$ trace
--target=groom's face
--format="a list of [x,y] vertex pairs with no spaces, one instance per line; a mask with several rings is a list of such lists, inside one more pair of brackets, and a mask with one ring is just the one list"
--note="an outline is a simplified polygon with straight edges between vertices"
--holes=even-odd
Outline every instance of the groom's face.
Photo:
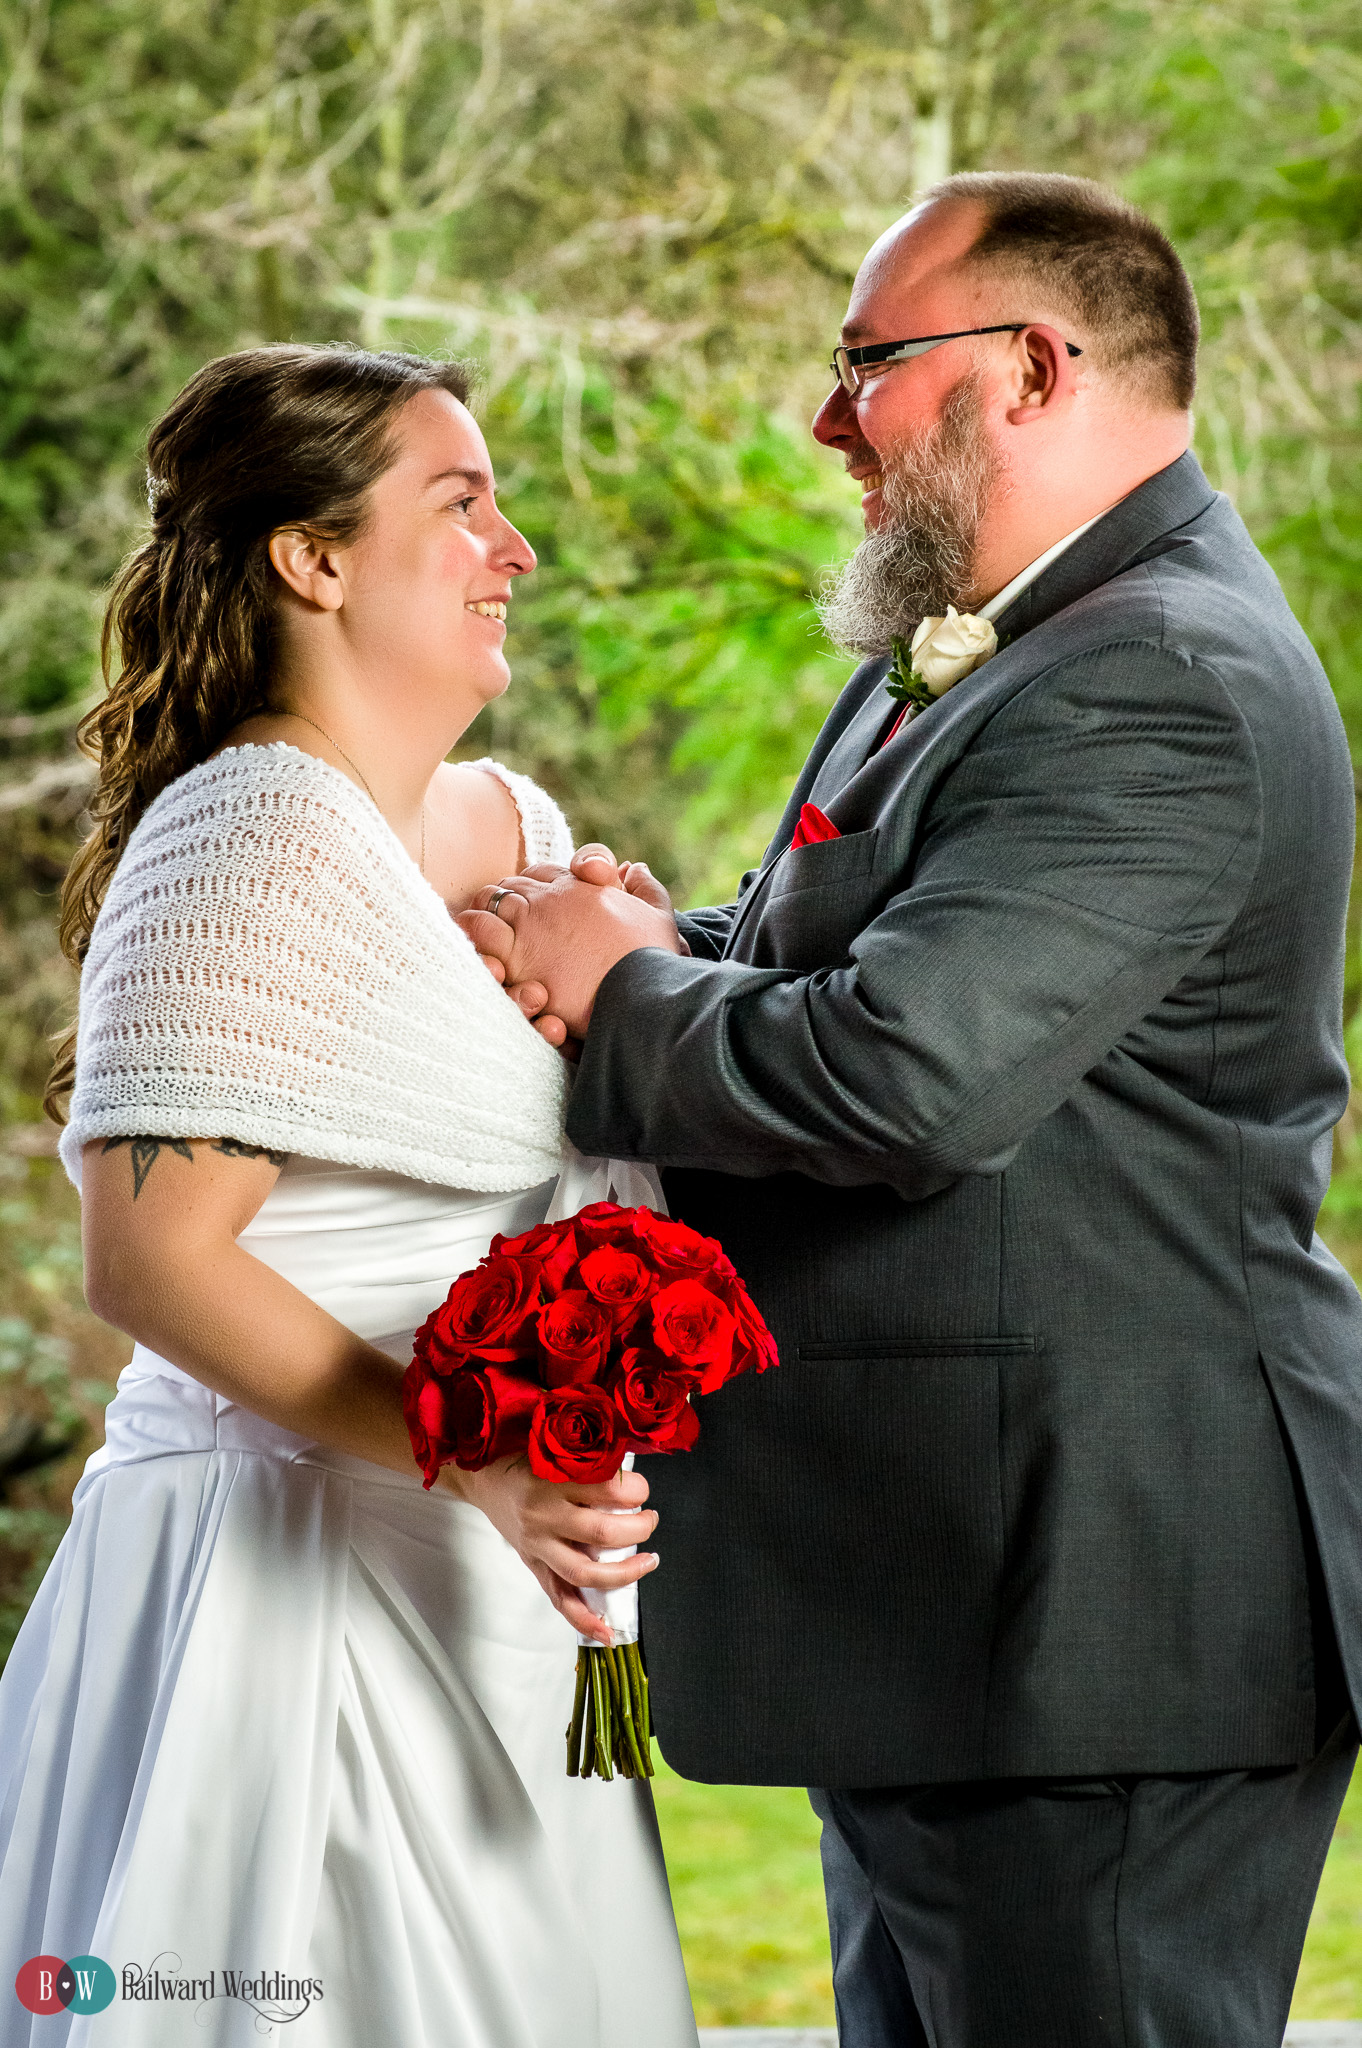
[[[837,384],[812,423],[816,439],[841,452],[850,475],[860,483],[867,536],[824,598],[824,626],[835,643],[865,653],[885,652],[895,638],[907,637],[922,616],[971,601],[977,536],[990,502],[1005,482],[1005,468],[990,421],[989,343],[964,337],[879,371],[869,370],[854,396]],[[874,245],[858,273],[841,339],[850,347],[933,336],[991,324],[993,290],[965,261],[982,223],[978,208],[954,202],[920,208]]]
[[[979,208],[956,201],[918,208],[885,234],[867,254],[855,281],[840,340],[853,347],[953,332],[986,324],[993,291],[967,264],[967,256],[983,225]],[[863,485],[862,508],[868,532],[877,529],[886,515],[882,473],[897,451],[909,450],[930,439],[962,383],[978,368],[979,342],[963,338],[887,368],[864,371],[861,388],[853,397],[837,383],[811,424],[816,439],[843,454],[849,474]]]

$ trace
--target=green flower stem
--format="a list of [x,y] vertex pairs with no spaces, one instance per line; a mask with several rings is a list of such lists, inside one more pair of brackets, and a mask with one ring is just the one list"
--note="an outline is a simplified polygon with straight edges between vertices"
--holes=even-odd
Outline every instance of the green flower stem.
[[576,1774],[588,1779],[593,1771],[595,1747],[595,1713],[594,1692],[590,1677],[591,1669],[588,1652],[584,1649],[579,1652],[579,1668],[584,1685],[585,1700],[581,1747],[575,1773],[570,1762],[569,1775]]
[[650,1778],[654,1773],[651,1758],[652,1729],[649,1710],[646,1679],[643,1672],[639,1643],[635,1642],[625,1647],[624,1655],[633,1708],[633,1715],[644,1765],[644,1774]]
[[599,1645],[579,1646],[572,1717],[566,1733],[568,1776],[612,1778],[617,1773],[630,1779],[654,1776],[651,1754],[652,1729],[648,1683],[638,1642],[605,1649]]
[[600,1651],[593,1648],[589,1653],[593,1699],[595,1712],[594,1753],[596,1774],[606,1781],[612,1781],[614,1774],[611,1759],[611,1752],[614,1746],[610,1690],[606,1667],[607,1661]]
[[619,1677],[613,1648],[603,1648],[597,1653],[603,1664],[610,1690],[611,1705],[615,1717],[619,1717],[621,1710],[621,1699]]
[[627,1776],[640,1777],[647,1775],[634,1718],[631,1690],[628,1680],[626,1649],[617,1645],[610,1653],[617,1675],[620,1710],[620,1723],[625,1754],[620,1760]]
[[579,1649],[576,1666],[576,1681],[571,1721],[567,1734],[567,1774],[574,1777],[580,1774],[584,1722],[587,1708],[589,1677],[585,1650]]

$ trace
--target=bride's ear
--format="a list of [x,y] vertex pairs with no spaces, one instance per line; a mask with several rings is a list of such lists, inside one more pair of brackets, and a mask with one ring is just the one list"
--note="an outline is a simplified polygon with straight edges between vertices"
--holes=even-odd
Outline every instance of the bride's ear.
[[301,529],[283,528],[272,534],[268,544],[269,559],[276,572],[288,588],[305,601],[323,611],[339,610],[344,600],[343,583],[333,551],[335,545]]

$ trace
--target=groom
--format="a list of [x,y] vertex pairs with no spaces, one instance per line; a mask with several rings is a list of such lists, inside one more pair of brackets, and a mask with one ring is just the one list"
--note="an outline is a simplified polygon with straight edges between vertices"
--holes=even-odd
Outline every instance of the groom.
[[[857,276],[830,394],[813,426],[863,486],[867,535],[827,601],[828,629],[865,654],[816,741],[767,856],[732,904],[675,918],[650,877],[597,858],[507,882],[464,922],[481,950],[584,1041],[568,1128],[582,1151],[661,1161],[674,1212],[722,1242],[777,1334],[782,1366],[705,1402],[696,1453],[649,1464],[662,1568],[646,1581],[644,1615],[661,1742],[675,1768],[698,1780],[810,1784],[820,1815],[843,2048],[1278,2048],[1315,1887],[1355,1754],[1362,1638],[1362,1303],[1312,1230],[1348,1085],[1340,1044],[1341,963],[1355,811],[1348,748],[1324,674],[1240,521],[1187,452],[1198,315],[1180,260],[1155,226],[1101,188],[1063,177],[991,175],[950,179],[875,244]],[[994,625],[999,651],[903,722],[885,686],[890,646],[949,603]],[[580,1508],[539,1505],[571,1537]]]

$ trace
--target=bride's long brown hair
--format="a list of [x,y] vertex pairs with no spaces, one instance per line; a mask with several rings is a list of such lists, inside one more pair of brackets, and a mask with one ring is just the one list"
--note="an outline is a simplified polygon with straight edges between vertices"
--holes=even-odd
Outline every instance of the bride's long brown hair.
[[[100,649],[107,694],[79,726],[79,742],[100,764],[90,809],[94,827],[71,864],[62,892],[59,933],[63,951],[79,971],[113,872],[139,819],[162,789],[208,757],[237,724],[268,705],[277,581],[268,557],[269,537],[281,528],[296,528],[341,545],[353,540],[364,525],[366,493],[395,456],[393,417],[421,389],[442,389],[465,401],[472,383],[468,366],[409,355],[331,346],[280,345],[245,351],[211,362],[191,380],[150,433],[147,452],[151,531],[113,581]],[[60,1039],[44,1107],[59,1122],[75,1075],[75,1028]]]

